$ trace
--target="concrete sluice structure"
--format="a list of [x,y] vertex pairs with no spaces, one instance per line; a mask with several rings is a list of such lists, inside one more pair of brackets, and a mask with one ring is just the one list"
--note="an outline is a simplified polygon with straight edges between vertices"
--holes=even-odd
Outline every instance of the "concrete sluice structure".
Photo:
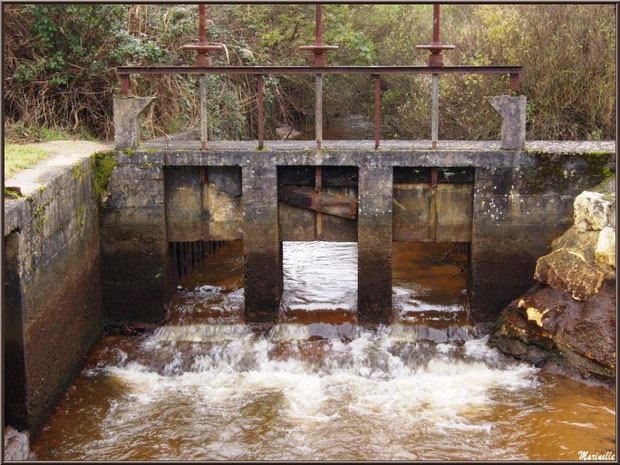
[[[226,241],[244,239],[246,318],[251,323],[275,323],[282,292],[282,241],[322,241],[358,242],[358,318],[361,323],[377,324],[390,322],[392,291],[392,242],[457,242],[470,244],[469,289],[472,316],[477,322],[494,321],[499,309],[530,286],[536,259],[548,251],[549,243],[572,223],[572,201],[581,191],[600,182],[614,164],[613,143],[535,142],[521,149],[504,150],[498,142],[443,141],[439,150],[431,150],[425,141],[387,141],[376,151],[370,141],[325,141],[322,150],[316,150],[310,141],[266,142],[263,150],[256,150],[254,142],[211,142],[204,152],[197,142],[176,140],[168,144],[156,141],[145,142],[142,146],[118,151],[109,185],[110,197],[102,212],[102,228],[112,236],[102,242],[105,281],[122,288],[108,308],[129,323],[156,321],[164,317],[171,274],[167,244],[171,241]],[[128,316],[145,297],[152,301],[153,314]],[[138,271],[146,267],[160,270],[148,281]],[[137,254],[134,260],[126,260],[128,254]]]
[[[24,198],[5,201],[6,284],[5,339],[11,348],[5,361],[8,372],[15,373],[7,384],[7,423],[37,431],[80,368],[104,328],[127,331],[149,328],[165,320],[180,277],[190,263],[212,244],[242,239],[244,251],[244,319],[254,328],[270,328],[278,319],[283,287],[282,243],[286,241],[331,241],[358,242],[357,323],[373,326],[393,321],[392,244],[445,242],[466,244],[468,252],[468,293],[471,319],[477,323],[494,322],[501,308],[531,286],[536,259],[548,251],[550,242],[571,224],[573,200],[580,192],[599,183],[614,167],[614,142],[531,142],[521,149],[501,149],[501,142],[445,141],[434,151],[428,141],[385,141],[377,151],[372,141],[324,141],[321,151],[310,141],[266,141],[263,150],[256,150],[256,142],[210,142],[205,152],[196,141],[146,141],[140,145],[132,135],[111,152],[74,161],[51,172],[41,171],[38,182],[23,190]],[[132,104],[133,98],[118,98],[116,108]],[[135,116],[125,134],[137,127]]]

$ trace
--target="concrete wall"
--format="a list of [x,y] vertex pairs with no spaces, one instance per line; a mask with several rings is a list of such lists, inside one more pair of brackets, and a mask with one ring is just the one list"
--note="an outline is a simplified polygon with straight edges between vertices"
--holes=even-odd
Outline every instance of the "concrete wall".
[[6,422],[18,428],[27,428],[35,431],[40,428],[61,395],[81,368],[93,344],[100,337],[103,327],[100,242],[98,212],[93,180],[94,160],[89,157],[82,157],[76,162],[63,166],[59,163],[42,170],[34,185],[22,190],[27,196],[23,198],[5,201],[4,238],[6,249],[11,256],[5,259],[5,289],[7,297],[3,311],[6,356],[5,376]]

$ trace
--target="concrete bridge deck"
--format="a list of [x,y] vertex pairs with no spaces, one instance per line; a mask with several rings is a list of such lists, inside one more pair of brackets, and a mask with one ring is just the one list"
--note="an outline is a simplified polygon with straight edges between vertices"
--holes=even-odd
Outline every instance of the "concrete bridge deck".
[[[474,151],[493,152],[497,151],[505,154],[522,151],[520,150],[501,150],[501,141],[441,140],[437,149],[431,149],[431,140],[382,140],[380,148],[375,149],[373,140],[323,140],[322,151],[343,150],[354,150],[380,154],[396,151],[421,151],[433,153],[441,153],[447,151]],[[272,151],[307,150],[316,151],[316,145],[313,140],[265,141],[265,146],[263,150],[257,150],[258,141],[208,141],[206,153],[215,152],[222,153],[226,152],[249,151],[267,152]],[[527,141],[524,151],[542,151],[554,153],[615,152],[616,141]],[[163,137],[143,142],[141,147],[155,149],[201,151],[201,143],[197,140],[180,140],[171,138],[167,143]]]

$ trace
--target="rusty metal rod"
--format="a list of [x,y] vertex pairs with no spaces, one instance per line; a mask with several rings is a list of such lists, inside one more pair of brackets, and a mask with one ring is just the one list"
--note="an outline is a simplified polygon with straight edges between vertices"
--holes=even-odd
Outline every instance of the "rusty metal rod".
[[322,122],[323,104],[322,81],[322,77],[321,73],[316,75],[315,92],[315,135],[317,147],[318,150],[321,150],[322,146]]
[[438,209],[437,200],[438,168],[431,168],[431,175],[430,206],[429,229],[429,239],[433,241],[437,240]]
[[200,43],[206,43],[206,15],[205,4],[199,4],[199,39]]
[[518,74],[523,72],[522,66],[446,66],[439,68],[424,66],[338,66],[320,67],[298,66],[174,66],[121,66],[116,69],[119,77],[132,74],[264,74],[390,74],[414,74],[418,73],[425,74],[463,73],[482,74]]
[[207,147],[207,120],[206,97],[206,75],[200,75],[200,100],[201,118],[200,122],[201,134],[201,150],[205,151]]
[[431,115],[431,128],[432,148],[436,149],[438,145],[438,136],[439,114],[438,98],[439,86],[439,74],[432,74],[432,92]]
[[519,92],[520,81],[520,77],[519,73],[511,73],[510,76],[510,88],[511,92]]
[[[318,165],[315,169],[315,193],[319,194],[322,189],[322,167]],[[323,216],[321,212],[317,211],[316,214],[316,239],[321,241],[322,237]]]
[[374,123],[375,127],[375,149],[379,149],[380,139],[381,112],[380,106],[381,100],[381,96],[380,79],[379,75],[374,75],[374,83],[375,105]]
[[131,91],[131,87],[130,79],[129,75],[120,75],[120,94],[124,96],[128,97],[132,95]]
[[263,77],[259,75],[257,78],[258,93],[257,97],[258,111],[258,146],[261,150],[264,146],[264,82]]
[[318,44],[322,44],[323,40],[323,33],[322,10],[322,4],[317,4],[316,7],[315,16],[316,28],[315,32],[316,38],[316,43]]
[[433,13],[433,43],[435,44],[439,44],[440,42],[440,5],[438,4],[434,4]]

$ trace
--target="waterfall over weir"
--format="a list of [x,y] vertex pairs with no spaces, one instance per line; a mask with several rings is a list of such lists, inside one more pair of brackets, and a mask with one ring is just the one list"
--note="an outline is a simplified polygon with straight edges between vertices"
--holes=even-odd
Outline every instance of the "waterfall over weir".
[[356,324],[357,249],[355,243],[284,242],[284,291],[278,324],[266,333],[255,332],[243,322],[242,256],[240,244],[225,245],[203,264],[183,277],[167,323],[142,336],[107,336],[95,348],[83,373],[61,402],[50,422],[32,448],[37,459],[152,459],[280,459],[515,459],[559,457],[573,458],[577,451],[599,448],[613,432],[614,408],[611,393],[543,375],[534,367],[506,358],[477,336],[468,323],[464,278],[458,274],[458,249],[453,260],[437,261],[415,268],[420,251],[395,253],[393,301],[396,312],[392,323],[374,330]]

